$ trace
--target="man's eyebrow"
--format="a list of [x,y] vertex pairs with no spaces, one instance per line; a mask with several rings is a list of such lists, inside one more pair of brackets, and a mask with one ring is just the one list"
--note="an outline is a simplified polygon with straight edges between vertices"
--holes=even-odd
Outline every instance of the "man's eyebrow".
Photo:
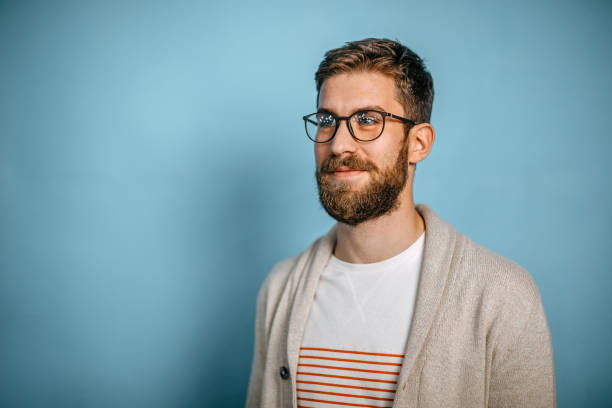
[[[362,111],[373,110],[384,111],[386,110],[382,107],[378,105],[367,105],[369,106],[360,107],[356,109],[352,112],[351,113]],[[319,108],[316,113],[327,113],[331,114],[335,116],[339,116],[333,110],[324,108]]]
[[382,107],[378,105],[372,105],[370,106],[366,106],[362,108],[358,109],[358,111],[367,110],[373,110],[384,111],[386,110]]
[[329,109],[321,108],[320,107],[317,111],[317,113],[326,113],[331,114],[335,116],[338,116],[336,113]]

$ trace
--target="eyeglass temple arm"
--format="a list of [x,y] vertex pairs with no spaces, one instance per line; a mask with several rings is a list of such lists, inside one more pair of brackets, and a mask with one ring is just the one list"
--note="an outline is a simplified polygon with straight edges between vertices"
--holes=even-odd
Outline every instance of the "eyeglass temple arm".
[[406,118],[389,113],[386,115],[396,119],[397,119],[405,123],[409,123],[413,125],[415,125],[418,123],[414,121]]

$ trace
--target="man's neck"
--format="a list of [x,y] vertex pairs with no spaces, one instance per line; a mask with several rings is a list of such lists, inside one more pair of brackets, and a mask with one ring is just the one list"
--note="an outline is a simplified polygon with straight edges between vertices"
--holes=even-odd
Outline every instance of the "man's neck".
[[418,239],[425,229],[424,221],[415,208],[411,197],[400,197],[401,203],[399,207],[393,211],[380,217],[352,226],[342,223],[338,224],[337,240],[334,255],[340,260],[351,263],[369,263],[378,262],[392,257],[400,253],[409,247]]

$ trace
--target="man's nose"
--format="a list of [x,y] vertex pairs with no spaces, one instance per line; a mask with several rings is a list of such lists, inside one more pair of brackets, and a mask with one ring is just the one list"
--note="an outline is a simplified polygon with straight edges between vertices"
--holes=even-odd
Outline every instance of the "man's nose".
[[343,153],[352,153],[356,150],[357,146],[357,142],[352,136],[349,130],[348,120],[341,120],[338,126],[338,128],[334,137],[331,141],[330,149],[333,154],[340,157]]

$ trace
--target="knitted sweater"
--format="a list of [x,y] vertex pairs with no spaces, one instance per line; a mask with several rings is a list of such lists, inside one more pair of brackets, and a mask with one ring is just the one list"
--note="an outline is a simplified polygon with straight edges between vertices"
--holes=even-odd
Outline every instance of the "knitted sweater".
[[[415,207],[424,219],[426,232],[422,269],[412,324],[398,381],[393,407],[556,407],[556,392],[552,346],[549,329],[538,289],[528,272],[517,264],[477,244],[445,222],[427,205],[419,204]],[[276,265],[261,287],[257,302],[254,354],[246,407],[297,407],[296,376],[299,352],[306,323],[319,278],[332,254],[336,239],[336,226],[305,251]]]

